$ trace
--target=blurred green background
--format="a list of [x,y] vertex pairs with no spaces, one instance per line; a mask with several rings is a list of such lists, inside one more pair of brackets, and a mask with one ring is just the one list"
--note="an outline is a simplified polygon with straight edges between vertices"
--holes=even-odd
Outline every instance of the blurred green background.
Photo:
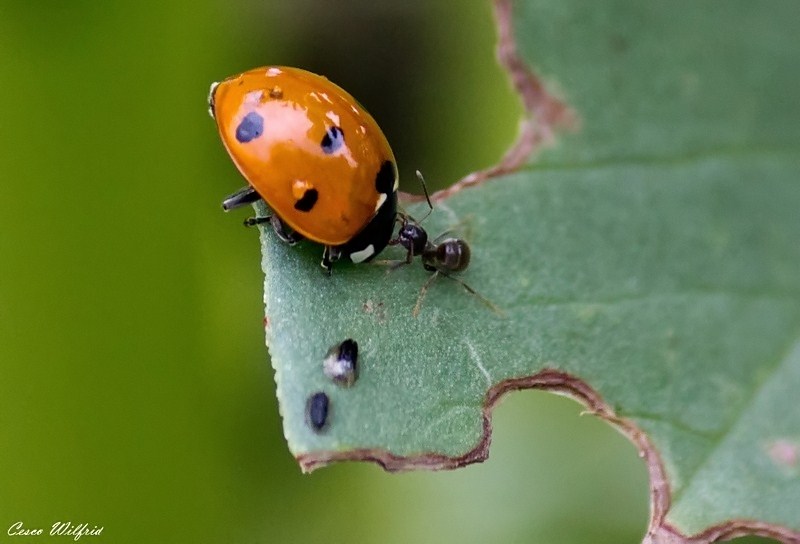
[[[568,400],[536,391],[511,395],[497,411],[490,461],[454,472],[389,475],[372,465],[342,464],[303,476],[284,444],[262,329],[262,282],[256,233],[240,227],[246,212],[222,214],[219,201],[244,184],[221,145],[204,103],[210,82],[259,65],[291,64],[324,74],[356,96],[376,118],[395,149],[405,189],[417,192],[413,171],[420,168],[433,188],[445,186],[469,172],[493,164],[516,136],[520,107],[494,57],[495,34],[489,1],[296,0],[288,2],[245,0],[68,2],[0,0],[0,364],[0,540],[23,541],[5,534],[12,522],[48,529],[57,520],[104,527],[101,537],[82,537],[82,542],[244,542],[462,542],[639,542],[647,522],[647,478],[632,444]],[[52,537],[27,537],[24,542],[52,541]]]

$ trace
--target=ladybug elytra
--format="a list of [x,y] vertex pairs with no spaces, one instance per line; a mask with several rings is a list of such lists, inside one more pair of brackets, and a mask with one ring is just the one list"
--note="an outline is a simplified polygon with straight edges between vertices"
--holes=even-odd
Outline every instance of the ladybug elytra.
[[383,250],[391,238],[397,211],[398,174],[393,153],[385,137],[375,121],[351,95],[324,77],[296,68],[263,66],[212,84],[209,95],[209,112],[216,121],[223,144],[249,186],[223,200],[223,209],[228,210],[263,199],[272,211],[273,216],[251,220],[249,224],[269,222],[282,240],[292,243],[304,238],[324,245],[322,265],[329,273],[334,262],[343,256],[357,263],[368,261]]

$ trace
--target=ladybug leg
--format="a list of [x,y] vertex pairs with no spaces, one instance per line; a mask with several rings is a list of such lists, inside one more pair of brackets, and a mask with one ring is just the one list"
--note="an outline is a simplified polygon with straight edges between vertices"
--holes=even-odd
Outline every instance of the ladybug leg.
[[266,216],[249,218],[244,221],[244,226],[251,227],[266,223],[270,223],[275,233],[281,241],[290,245],[294,245],[303,239],[303,236],[293,231],[288,230],[281,220],[275,215],[270,215]]
[[262,224],[266,223],[271,222],[271,216],[264,216],[262,217],[252,217],[248,218],[243,221],[243,225],[246,227],[251,227]]
[[327,275],[329,276],[331,275],[333,263],[339,260],[341,256],[341,250],[337,247],[329,246],[325,246],[321,263],[321,265]]
[[295,232],[288,229],[276,214],[268,217],[274,231],[280,240],[290,245],[294,245],[299,241],[303,240],[303,236]]
[[260,195],[250,186],[248,186],[230,195],[223,200],[222,205],[223,211],[228,211],[249,204],[251,204],[261,199]]

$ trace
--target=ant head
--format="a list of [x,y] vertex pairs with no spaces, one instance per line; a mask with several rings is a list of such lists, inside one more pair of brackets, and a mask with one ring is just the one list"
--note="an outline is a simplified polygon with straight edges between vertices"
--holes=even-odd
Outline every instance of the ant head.
[[398,243],[408,250],[411,255],[422,255],[428,244],[428,236],[426,231],[415,221],[405,218],[402,224],[397,237]]
[[389,241],[389,245],[402,245],[407,251],[407,257],[404,264],[408,264],[412,262],[414,256],[423,255],[426,251],[435,248],[429,243],[427,231],[420,224],[433,212],[433,207],[421,172],[416,172],[422,186],[429,209],[423,218],[418,221],[403,211],[396,213],[396,222],[400,224],[400,228],[397,237]]

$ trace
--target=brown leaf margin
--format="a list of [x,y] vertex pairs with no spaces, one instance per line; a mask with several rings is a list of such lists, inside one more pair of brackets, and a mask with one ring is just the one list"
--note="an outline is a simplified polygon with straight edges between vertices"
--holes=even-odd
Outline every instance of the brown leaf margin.
[[[431,452],[408,456],[399,456],[383,449],[358,449],[347,451],[321,451],[297,455],[297,459],[303,472],[310,472],[333,462],[350,461],[374,462],[390,473],[422,469],[433,470],[454,469],[488,459],[492,432],[491,418],[494,407],[505,394],[516,390],[539,389],[558,393],[572,398],[587,407],[588,412],[605,420],[632,442],[645,462],[649,474],[650,502],[650,518],[643,544],[705,544],[750,535],[771,538],[787,544],[800,544],[800,532],[781,526],[748,519],[735,519],[711,527],[695,535],[685,535],[666,521],[671,502],[671,491],[663,463],[657,450],[643,431],[631,420],[618,416],[596,391],[579,378],[558,370],[546,369],[530,376],[503,380],[490,388],[484,399],[482,438],[473,449],[458,458]],[[522,99],[525,113],[517,139],[496,165],[470,174],[449,187],[431,195],[432,201],[441,201],[462,190],[515,171],[541,149],[553,142],[556,129],[579,129],[579,119],[575,111],[560,99],[548,93],[544,84],[518,55],[513,30],[513,0],[492,0],[498,31],[497,57],[500,63],[509,73],[514,87]],[[421,200],[418,196],[403,194],[405,201]]]

